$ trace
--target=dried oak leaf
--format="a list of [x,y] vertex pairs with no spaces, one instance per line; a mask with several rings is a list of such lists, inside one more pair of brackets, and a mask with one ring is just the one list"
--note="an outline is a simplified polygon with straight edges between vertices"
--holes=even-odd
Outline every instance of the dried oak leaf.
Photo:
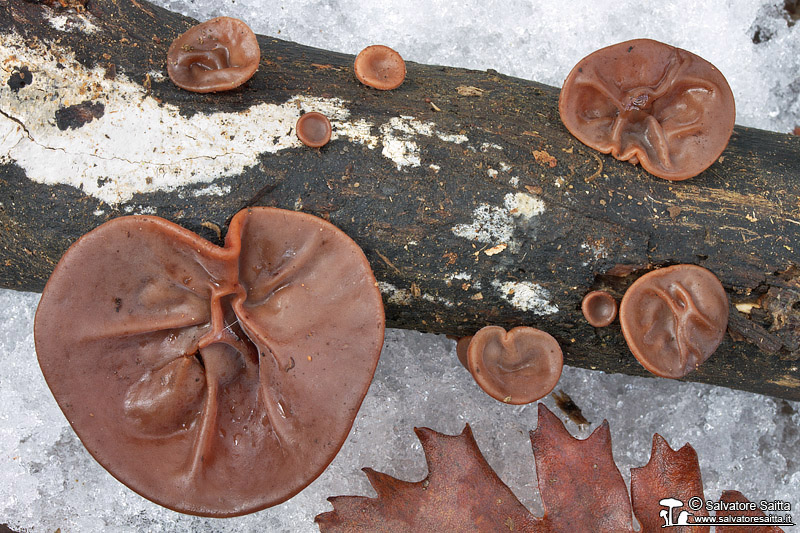
[[[402,481],[368,468],[364,470],[378,497],[342,496],[328,498],[335,510],[318,515],[315,519],[322,533],[380,532],[497,532],[508,531],[538,533],[573,532],[633,533],[632,511],[640,521],[642,533],[662,531],[666,508],[660,501],[668,496],[687,502],[692,496],[704,499],[700,471],[696,453],[689,444],[674,452],[660,435],[654,435],[651,458],[647,465],[631,470],[632,501],[612,456],[609,426],[606,420],[585,440],[574,439],[556,416],[540,403],[537,429],[530,433],[536,464],[539,488],[545,512],[542,518],[533,516],[520,502],[489,466],[479,450],[468,424],[459,436],[447,436],[425,428],[415,430],[422,444],[429,470],[428,476],[418,483]],[[710,529],[706,526],[682,526],[677,525],[671,531],[678,533],[704,533]],[[735,492],[724,492],[723,500],[742,496]],[[693,516],[708,515],[704,510],[697,510]],[[763,529],[763,533],[775,533],[781,529]]]
[[[443,435],[429,429],[415,429],[425,453],[430,475],[422,481],[415,483],[401,481],[367,468],[365,472],[378,497],[342,496],[329,498],[335,511],[320,514],[315,519],[322,532],[344,532],[367,531],[381,532],[456,531],[486,532],[507,531],[540,532],[574,531],[574,524],[586,524],[587,531],[632,531],[631,507],[624,481],[612,458],[608,425],[605,421],[587,440],[577,440],[568,433],[558,418],[540,403],[538,427],[530,434],[536,461],[540,491],[546,512],[543,518],[535,517],[522,505],[486,462],[479,450],[468,425],[459,436]],[[573,504],[577,501],[602,502],[602,509]]]
[[[698,497],[704,500],[702,481],[696,452],[688,443],[677,451],[672,450],[664,438],[655,433],[650,460],[645,466],[631,469],[631,498],[636,516],[641,525],[641,533],[662,531],[664,524],[661,514],[667,511],[661,502],[665,495],[687,503],[691,497]],[[708,533],[710,526],[674,526],[671,533]],[[694,511],[694,516],[707,516],[708,512],[704,509]]]
[[[744,530],[750,533],[783,533],[782,529],[776,526],[758,526],[750,523],[746,528],[741,525],[729,524],[731,525],[718,525],[715,530],[716,533],[739,533]],[[724,509],[721,508],[715,512],[717,517],[740,517],[738,516],[764,517],[765,515],[761,510],[743,511]],[[723,492],[720,498],[720,503],[730,504],[734,502],[747,503],[751,503],[740,491],[730,490]]]
[[423,481],[414,483],[399,480],[368,468],[363,469],[377,494],[377,498],[354,496],[341,496],[329,498],[335,510],[318,515],[315,519],[322,532],[345,532],[364,531],[375,532],[464,531],[530,530],[535,519],[500,479],[482,457],[468,424],[460,435],[452,436],[442,434],[426,428],[414,428],[425,453],[429,474]]

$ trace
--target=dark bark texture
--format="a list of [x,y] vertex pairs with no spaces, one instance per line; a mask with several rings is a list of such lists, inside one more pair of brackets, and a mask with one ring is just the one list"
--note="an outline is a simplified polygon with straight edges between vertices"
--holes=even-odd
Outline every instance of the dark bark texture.
[[[78,237],[108,219],[127,213],[125,205],[146,206],[152,212],[220,244],[231,216],[244,207],[262,205],[301,210],[326,218],[345,231],[363,248],[383,286],[388,326],[455,335],[471,334],[484,325],[532,325],[553,334],[565,350],[566,364],[634,375],[648,375],[628,350],[617,322],[599,330],[588,325],[579,308],[584,294],[602,287],[619,299],[634,280],[654,268],[679,263],[697,264],[712,270],[724,284],[731,304],[728,334],[715,354],[687,379],[800,401],[800,138],[737,126],[721,159],[700,175],[685,182],[669,182],[583,146],[562,126],[557,107],[559,89],[501,74],[411,63],[403,86],[391,92],[375,91],[356,82],[352,69],[353,56],[320,50],[259,35],[263,59],[256,75],[240,89],[220,94],[193,94],[147,75],[154,70],[166,71],[166,50],[173,39],[195,22],[138,0],[78,0],[48,4],[14,0],[0,5],[0,34],[18,33],[27,43],[58,43],[87,68],[102,67],[143,84],[158,103],[179,106],[182,115],[240,111],[263,102],[281,104],[298,94],[345,100],[353,119],[381,125],[391,117],[408,116],[470,139],[460,145],[435,136],[416,135],[421,165],[399,168],[377,148],[339,138],[319,150],[297,147],[259,155],[259,163],[214,183],[231,189],[225,196],[191,196],[191,188],[138,194],[126,204],[108,205],[72,186],[35,183],[12,158],[0,159],[0,287],[40,292],[60,256]],[[482,214],[513,222],[512,231],[481,242],[460,236],[452,228],[469,226]],[[92,34],[59,31],[44,16],[78,10],[103,30]],[[103,114],[103,107],[91,100],[51,118],[62,129],[75,128]],[[504,204],[509,194],[541,200],[545,212],[523,217]],[[23,91],[27,77],[44,75],[6,57],[3,67],[18,73],[1,91]]]

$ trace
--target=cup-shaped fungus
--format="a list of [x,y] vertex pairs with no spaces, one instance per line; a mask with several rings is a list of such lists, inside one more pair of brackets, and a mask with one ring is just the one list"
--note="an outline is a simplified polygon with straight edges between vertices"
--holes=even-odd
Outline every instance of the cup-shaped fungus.
[[567,129],[584,144],[603,153],[609,153],[619,160],[640,163],[646,171],[656,176],[674,181],[688,179],[700,173],[717,160],[726,146],[733,130],[735,118],[735,106],[732,92],[723,75],[709,62],[692,53],[654,40],[638,39],[617,44],[599,50],[582,59],[572,70],[565,81],[559,99],[560,116]]
[[379,90],[391,90],[397,88],[403,83],[406,73],[405,63],[399,53],[385,45],[372,45],[363,49],[356,58],[354,64],[354,71],[357,78],[361,83]]
[[271,208],[250,208],[233,216],[223,247],[218,247],[187,230],[158,217],[135,216],[116,218],[88,233],[71,246],[56,267],[45,288],[35,317],[35,342],[40,366],[52,393],[85,447],[111,474],[142,496],[179,512],[218,517],[241,515],[283,502],[304,488],[326,468],[343,444],[373,376],[383,341],[384,315],[380,292],[364,254],[348,236],[326,221],[307,214]]
[[306,112],[298,120],[295,127],[296,133],[301,142],[307,146],[315,148],[321,147],[328,143],[331,137],[332,130],[330,122],[326,116],[318,112]]
[[618,305],[614,297],[610,293],[603,291],[597,290],[589,293],[583,298],[581,307],[583,315],[592,327],[605,327],[611,324],[617,316]]
[[462,365],[466,368],[469,369],[467,354],[469,345],[472,339],[472,336],[465,336],[456,338],[456,349],[457,357]]
[[697,265],[682,264],[651,271],[635,281],[626,292],[621,302],[619,315],[623,334],[631,351],[640,363],[652,373],[662,377],[681,378],[699,366],[712,355],[723,339],[727,326],[729,311],[728,299],[724,289],[718,278],[708,270]]
[[562,351],[556,340],[546,332],[530,327],[516,327],[508,331],[498,326],[486,326],[470,338],[464,338],[468,345],[466,352],[466,366],[479,386],[493,398],[506,403],[519,405],[533,402],[547,395],[557,384],[563,368],[563,358]]
[[258,68],[260,57],[260,50],[255,34],[243,21],[228,17],[218,17],[192,27],[173,41],[167,53],[167,68],[170,79],[181,88],[194,92],[203,93],[222,91],[233,89],[241,85],[251,78]]

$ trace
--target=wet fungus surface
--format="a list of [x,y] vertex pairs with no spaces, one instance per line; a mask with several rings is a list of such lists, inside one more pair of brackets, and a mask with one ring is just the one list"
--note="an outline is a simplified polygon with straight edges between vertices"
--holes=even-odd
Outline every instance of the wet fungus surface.
[[303,489],[325,469],[343,444],[374,374],[383,341],[384,315],[380,292],[363,252],[349,237],[329,223],[307,214],[271,208],[253,208],[234,215],[223,247],[215,246],[191,232],[156,216],[129,216],[111,220],[80,238],[62,257],[45,288],[35,317],[35,342],[40,366],[53,395],[86,448],[111,474],[142,496],[179,512],[219,517],[240,515],[280,503]]
[[317,112],[307,112],[300,117],[297,122],[295,127],[296,133],[301,142],[307,146],[315,148],[321,147],[328,143],[331,137],[332,131],[331,123],[327,117],[321,113]]
[[618,306],[616,301],[612,295],[604,291],[597,290],[589,293],[583,298],[581,307],[583,315],[592,327],[605,327],[609,325],[613,322],[617,315]]
[[687,179],[697,175],[716,161],[726,147],[734,127],[735,109],[733,94],[723,75],[709,62],[692,53],[654,40],[638,39],[606,47],[583,58],[572,70],[564,82],[559,101],[559,111],[563,122],[571,134],[590,147],[620,160],[642,165],[647,172],[662,178],[675,181]]
[[170,79],[178,86],[189,91],[203,93],[231,90],[241,85],[251,78],[256,71],[260,61],[260,50],[255,34],[243,21],[228,17],[218,17],[192,27],[173,41],[167,53],[167,68]]
[[625,293],[621,303],[619,316],[623,334],[631,351],[640,363],[651,372],[661,377],[681,378],[699,366],[712,355],[721,342],[727,329],[729,306],[726,293],[718,278],[708,270],[697,265],[682,264],[659,269],[646,274],[634,282]]
[[357,78],[361,83],[379,90],[391,90],[397,88],[403,83],[406,73],[405,63],[399,53],[385,45],[373,45],[365,48],[359,53],[354,62],[354,71]]
[[498,326],[485,326],[473,336],[462,340],[469,343],[466,352],[466,366],[479,386],[488,394],[499,401],[516,405],[530,403],[547,395],[557,384],[563,368],[563,354],[558,342],[546,332],[530,327],[516,327],[508,331]]

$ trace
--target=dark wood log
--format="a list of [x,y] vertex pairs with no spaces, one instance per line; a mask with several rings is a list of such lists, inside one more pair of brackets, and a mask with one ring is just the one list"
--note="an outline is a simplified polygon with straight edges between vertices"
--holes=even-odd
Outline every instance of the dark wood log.
[[[69,0],[70,8],[18,1],[0,4],[0,38],[8,56],[1,61],[6,72],[0,95],[0,121],[6,132],[0,161],[0,287],[40,291],[60,256],[77,237],[112,217],[137,212],[155,213],[220,243],[232,214],[247,206],[265,205],[304,210],[332,221],[362,245],[382,285],[389,326],[458,335],[468,334],[487,324],[536,326],[553,334],[565,348],[567,364],[635,375],[647,374],[629,352],[617,324],[599,330],[589,326],[580,314],[580,298],[591,289],[608,288],[618,299],[636,278],[655,267],[678,263],[700,264],[718,274],[732,302],[728,335],[712,358],[685,379],[800,400],[800,138],[737,126],[723,157],[704,173],[685,182],[671,183],[585,147],[563,128],[557,112],[558,89],[500,74],[409,63],[407,80],[399,89],[383,93],[360,85],[352,75],[353,57],[259,36],[263,59],[256,75],[244,86],[230,93],[200,95],[182,91],[163,77],[167,45],[194,22],[139,0]],[[319,151],[293,143],[292,122],[273,123],[253,110],[272,109],[291,117],[293,105],[334,113],[335,139]],[[152,156],[127,162],[105,150],[119,142],[119,129],[131,129],[120,138],[131,144],[164,134],[164,124],[172,128],[167,148],[152,147]],[[222,145],[240,137],[243,162],[232,161],[230,154],[204,153],[199,136],[214,130]],[[114,185],[140,172],[150,173],[144,181],[114,198]],[[206,162],[180,184],[172,179],[204,156]],[[239,123],[228,131],[208,129],[221,115]],[[262,128],[271,149],[257,149],[251,128]],[[152,133],[139,129],[142,118],[152,117]],[[119,108],[120,94],[127,94],[129,108]],[[101,129],[122,116],[118,129]],[[63,163],[72,149],[83,154]],[[57,144],[75,138],[75,146]]]

